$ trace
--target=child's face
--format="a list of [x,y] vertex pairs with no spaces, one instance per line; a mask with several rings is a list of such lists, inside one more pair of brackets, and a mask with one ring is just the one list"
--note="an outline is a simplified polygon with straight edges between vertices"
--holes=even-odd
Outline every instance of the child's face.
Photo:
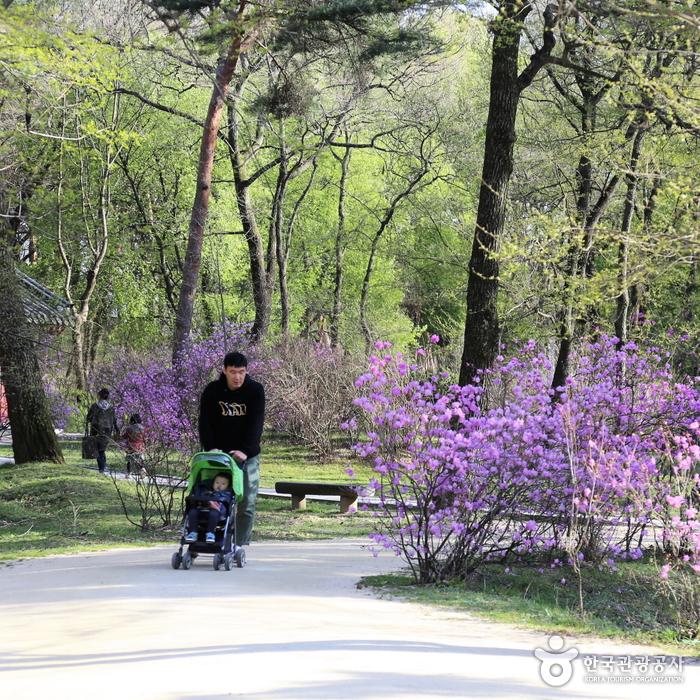
[[229,485],[228,479],[222,476],[218,476],[214,478],[213,486],[213,490],[219,492],[227,489]]

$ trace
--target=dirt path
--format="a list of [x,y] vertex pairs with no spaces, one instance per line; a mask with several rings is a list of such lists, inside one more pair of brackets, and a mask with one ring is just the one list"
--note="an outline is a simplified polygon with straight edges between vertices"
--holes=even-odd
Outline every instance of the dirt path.
[[[541,678],[533,649],[546,647],[547,637],[403,602],[378,599],[354,586],[361,575],[396,569],[398,562],[387,554],[375,559],[356,542],[315,542],[265,542],[249,548],[249,565],[243,570],[213,572],[208,560],[198,559],[190,571],[170,569],[171,548],[128,550],[31,560],[0,568],[0,691],[3,698],[162,700],[243,697],[253,699],[496,698],[658,698],[659,694],[674,698],[700,698],[700,666],[685,666],[682,683],[587,683],[580,657],[574,664],[574,678],[563,688],[548,687]],[[567,639],[567,648],[574,645],[581,653],[620,654],[644,650],[601,642]]]

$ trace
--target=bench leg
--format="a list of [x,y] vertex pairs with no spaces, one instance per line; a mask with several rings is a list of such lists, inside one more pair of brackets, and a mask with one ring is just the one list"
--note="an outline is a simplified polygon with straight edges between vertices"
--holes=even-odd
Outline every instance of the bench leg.
[[340,513],[353,513],[357,511],[357,503],[358,499],[357,495],[349,496],[341,495],[340,500]]
[[291,506],[293,510],[302,510],[306,509],[306,496],[301,496],[292,494],[291,501]]

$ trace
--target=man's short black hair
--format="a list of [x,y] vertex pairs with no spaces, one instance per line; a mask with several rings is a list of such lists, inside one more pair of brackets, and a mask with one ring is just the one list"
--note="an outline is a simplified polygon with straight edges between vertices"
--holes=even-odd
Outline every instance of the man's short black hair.
[[99,398],[103,400],[107,400],[109,398],[110,394],[109,390],[106,388],[101,388],[98,394]]
[[223,363],[224,367],[247,367],[248,361],[246,357],[242,353],[234,351],[235,352],[230,352],[225,355]]

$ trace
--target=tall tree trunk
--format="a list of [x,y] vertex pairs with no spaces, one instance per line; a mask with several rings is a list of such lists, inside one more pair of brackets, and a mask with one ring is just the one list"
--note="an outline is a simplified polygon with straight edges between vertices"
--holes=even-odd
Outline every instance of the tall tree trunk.
[[629,267],[629,238],[634,210],[638,180],[637,170],[646,129],[640,125],[635,134],[630,157],[629,170],[625,177],[627,185],[620,229],[620,240],[618,248],[618,283],[619,293],[616,301],[615,334],[618,340],[618,346],[624,345],[628,339],[628,324],[630,304]]
[[499,285],[499,266],[497,254],[504,225],[507,191],[514,163],[515,128],[519,97],[523,89],[530,84],[554,46],[553,28],[556,18],[549,7],[545,13],[545,39],[543,47],[534,55],[522,74],[518,74],[519,47],[525,20],[532,8],[530,4],[513,0],[500,3],[498,16],[493,22],[492,67],[490,81],[490,98],[486,129],[484,158],[477,216],[469,269],[464,345],[460,368],[459,384],[464,385],[471,383],[478,370],[490,367],[498,353],[500,334],[497,301]]
[[607,208],[620,180],[619,175],[615,175],[610,180],[586,218],[583,228],[583,250],[573,250],[570,266],[567,271],[566,286],[567,295],[560,332],[560,343],[551,386],[556,389],[563,386],[569,374],[569,365],[576,320],[574,312],[578,278],[590,272],[589,259],[592,253],[595,232]]
[[[311,161],[313,170],[299,197],[297,198],[286,226],[286,234],[282,235],[283,220],[279,222],[278,231],[280,235],[277,248],[280,291],[281,321],[283,336],[288,337],[289,333],[290,315],[289,311],[290,307],[288,285],[288,264],[296,221],[303,202],[311,189],[317,172],[317,159],[315,156]],[[294,176],[294,172],[288,172],[288,180]]]
[[266,298],[267,283],[263,240],[257,224],[250,191],[250,184],[247,179],[245,166],[240,147],[238,126],[235,105],[230,105],[228,111],[228,144],[229,154],[234,180],[237,206],[248,248],[255,315],[252,334],[256,338],[262,338],[265,334],[269,323],[270,311]]
[[14,460],[18,464],[35,461],[63,462],[63,456],[57,441],[36,353],[35,340],[25,316],[20,287],[15,273],[14,252],[10,243],[11,231],[5,225],[0,225],[0,324],[3,330],[0,334],[0,367],[6,394],[9,419],[12,435]]
[[[645,312],[644,305],[644,284],[636,279],[630,287],[630,301],[629,324],[633,326],[639,325],[642,321]],[[651,190],[645,198],[642,222],[645,235],[648,239],[650,235],[653,218],[657,202],[657,196],[662,183],[661,177],[657,176],[653,181]]]
[[[284,198],[286,194],[286,161],[284,165],[280,164],[280,175],[278,175],[278,185],[275,196],[278,201],[273,212],[274,233],[276,240],[276,252],[280,298],[281,322],[281,332],[286,339],[289,335],[289,327],[290,323],[288,281],[287,274],[287,258],[285,254],[284,235],[283,229],[284,225]],[[280,177],[284,177],[284,185],[282,185]],[[281,174],[284,168],[284,175]]]
[[73,318],[73,326],[72,330],[73,342],[73,359],[74,376],[76,381],[76,388],[80,391],[87,391],[87,372],[85,358],[86,345],[85,320],[83,315],[79,314]]
[[283,331],[288,336],[288,327],[289,321],[287,303],[286,275],[279,274],[277,269],[282,262],[283,248],[284,204],[289,179],[288,166],[288,155],[285,140],[285,132],[284,121],[280,119],[279,141],[278,170],[275,188],[273,196],[268,233],[268,244],[266,258],[266,274],[265,297],[266,306],[270,311],[276,282],[278,278],[281,284],[285,283],[285,288],[281,298]]
[[[264,307],[266,311],[264,322],[258,329],[253,332],[254,337],[260,339],[264,337],[267,333],[271,317],[272,301],[277,278],[276,272],[277,260],[277,251],[278,243],[277,230],[272,230],[272,235],[268,237],[267,248],[265,259],[265,284],[263,292],[264,294]],[[271,213],[275,219],[282,216],[281,201],[278,207]],[[286,184],[284,183],[282,197],[286,188]]]
[[[585,223],[590,208],[593,184],[593,166],[590,157],[585,153],[580,156],[576,171],[577,192],[576,201],[576,223],[578,227],[569,245],[564,282],[564,305],[559,327],[559,349],[553,379],[553,387],[563,386],[569,371],[569,362],[575,325],[574,311],[577,280],[582,254],[579,236],[586,237],[581,231],[585,231]],[[582,101],[580,105],[581,117],[581,128],[580,135],[584,143],[595,127],[597,102],[592,91],[586,87],[586,83],[580,82]]]
[[[580,156],[576,171],[577,192],[576,199],[576,227],[569,245],[566,267],[564,274],[564,295],[559,328],[559,347],[551,387],[556,388],[563,386],[569,373],[569,365],[571,352],[577,321],[575,313],[579,277],[592,277],[594,266],[594,232],[599,220],[605,211],[616,188],[619,177],[615,175],[605,188],[594,205],[592,204],[593,184],[593,163],[587,152]],[[597,86],[586,74],[577,74],[576,79],[581,95],[580,101],[564,90],[563,95],[579,110],[581,117],[581,124],[579,135],[584,145],[596,128],[598,106],[609,89],[609,85]]]
[[[592,261],[595,232],[600,221],[607,209],[620,181],[620,175],[616,174],[608,182],[595,203],[585,215],[582,234],[582,248],[578,250],[576,240],[572,245],[565,282],[565,303],[560,330],[560,343],[552,381],[552,388],[556,389],[564,385],[569,374],[569,365],[576,320],[574,311],[576,303],[577,281],[580,277],[591,277],[593,268]],[[625,132],[625,140],[630,141],[637,131],[637,124],[631,124]],[[584,213],[581,207],[577,206],[579,218]],[[582,205],[583,201],[579,195],[578,202]]]
[[[334,246],[334,279],[333,300],[330,324],[330,339],[331,347],[336,349],[339,345],[340,329],[340,320],[342,309],[342,293],[344,272],[343,267],[343,260],[345,248],[346,226],[346,216],[345,209],[347,182],[351,155],[351,147],[346,147],[341,163],[341,175],[339,183],[338,208],[338,221]],[[349,136],[346,130],[345,139],[349,143]]]
[[208,216],[212,174],[219,127],[229,88],[243,46],[244,38],[243,34],[237,34],[218,63],[214,84],[202,135],[198,165],[196,191],[191,214],[183,273],[177,309],[173,345],[173,361],[183,350],[191,331],[197,282],[201,265],[201,255],[205,227]]

